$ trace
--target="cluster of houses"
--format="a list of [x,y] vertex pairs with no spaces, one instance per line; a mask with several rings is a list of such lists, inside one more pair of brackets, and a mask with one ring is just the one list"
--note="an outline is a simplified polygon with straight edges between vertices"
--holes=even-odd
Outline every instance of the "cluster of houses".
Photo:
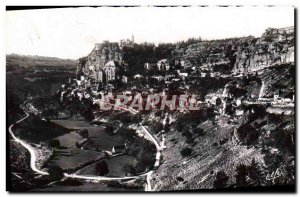
[[[75,80],[78,88],[86,89],[92,87],[96,84],[100,84],[101,86],[105,86],[109,85],[111,81],[118,80],[125,84],[128,84],[129,76],[124,75],[125,67],[124,68],[121,66],[122,62],[122,47],[134,47],[134,38],[133,35],[131,40],[121,40],[120,44],[107,41],[102,42],[104,43],[96,43],[94,48],[90,54],[86,57],[86,61],[78,60],[78,67],[76,76]],[[144,65],[144,69],[147,71],[161,71],[156,73],[149,77],[155,81],[162,82],[169,84],[175,81],[183,80],[189,76],[195,74],[194,76],[205,77],[218,77],[222,75],[217,72],[212,72],[211,68],[209,69],[204,66],[197,68],[188,66],[191,65],[184,60],[178,59],[171,63],[168,59],[162,59],[154,63],[150,63],[146,62]],[[137,74],[133,76],[133,79],[140,80],[146,77],[142,74]],[[89,98],[90,94],[78,93],[80,99],[84,97]],[[99,91],[97,88],[92,92]],[[63,94],[62,97],[63,100]]]
[[294,91],[290,90],[277,90],[274,94],[273,98],[260,98],[256,101],[255,102],[262,104],[270,104],[274,106],[283,106],[281,107],[288,106],[294,106],[294,100],[295,98]]
[[224,91],[215,93],[209,94],[205,96],[205,102],[203,102],[203,104],[214,107],[216,113],[221,114],[235,114],[236,116],[240,116],[244,114],[245,112],[242,107],[242,104],[247,105],[258,105],[256,104],[265,105],[269,105],[275,107],[280,107],[284,108],[289,107],[294,107],[294,91],[290,90],[279,90],[274,93],[273,98],[265,98],[261,97],[257,98],[251,98],[241,97],[237,98],[233,97],[233,95],[229,93],[225,85]]
[[[190,66],[191,64],[185,60],[181,59],[176,59],[172,63],[167,59],[162,59],[154,63],[145,62],[144,67],[145,71],[161,71],[159,72],[153,72],[149,75],[137,74],[131,77],[125,76],[119,72],[122,59],[120,56],[120,46],[121,48],[125,46],[130,47],[134,47],[134,39],[132,36],[132,40],[121,41],[119,47],[118,43],[115,44],[107,42],[95,45],[95,48],[88,57],[88,62],[84,65],[82,74],[74,80],[76,81],[76,87],[66,91],[66,87],[62,87],[61,96],[61,101],[63,101],[65,94],[69,91],[71,91],[70,95],[79,98],[79,100],[86,99],[90,99],[94,102],[92,103],[101,105],[105,101],[113,99],[118,94],[122,94],[129,95],[129,99],[133,99],[133,96],[138,93],[145,95],[153,94],[153,92],[163,95],[168,94],[171,88],[174,84],[179,93],[184,94],[188,93],[189,89],[185,79],[190,76],[197,77],[224,77],[224,75],[219,72],[214,72],[213,66],[215,62],[209,62],[200,66],[202,67]],[[226,111],[230,110],[232,104],[238,107],[243,103],[249,104],[270,103],[273,105],[287,104],[292,104],[294,100],[290,93],[277,92],[273,98],[260,98],[255,100],[242,98],[234,98],[228,93],[224,94],[224,93],[206,96],[205,101],[198,101],[198,105],[205,107],[214,107],[217,112],[221,114],[226,114]],[[120,79],[123,84],[128,84],[121,90],[115,90],[113,85],[109,82],[116,79]],[[135,87],[139,85],[143,86],[142,84],[147,84],[143,87]],[[107,55],[107,49],[110,53]]]
[[148,62],[144,64],[144,68],[147,70],[153,70],[166,71],[170,70],[170,64],[168,60],[166,59],[162,59],[160,60],[156,63],[148,63]]

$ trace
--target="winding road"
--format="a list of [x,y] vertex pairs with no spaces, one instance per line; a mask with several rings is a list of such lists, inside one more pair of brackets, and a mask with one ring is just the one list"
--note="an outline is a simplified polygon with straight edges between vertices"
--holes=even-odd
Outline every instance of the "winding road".
[[[136,179],[141,177],[146,176],[147,184],[145,188],[145,191],[152,191],[150,180],[153,170],[152,170],[148,172],[140,175],[135,176],[119,177],[114,177],[94,176],[78,175],[74,173],[72,174],[64,173],[65,178],[66,177],[79,179],[90,180],[98,181],[105,180],[125,180]],[[10,126],[9,128],[9,132],[12,137],[16,142],[21,144],[24,147],[30,152],[30,166],[33,171],[41,175],[49,175],[49,173],[41,170],[37,168],[36,163],[37,160],[34,148],[24,141],[20,139],[15,136],[12,130],[13,126],[23,121],[30,116],[29,115],[28,113],[24,111],[26,115],[26,116]],[[141,123],[140,126],[142,129],[155,145],[157,150],[156,157],[156,161],[154,165],[154,167],[158,167],[159,165],[160,158],[161,152],[161,148],[158,143],[155,139]]]
[[10,125],[9,130],[9,132],[12,137],[16,142],[20,144],[28,150],[30,154],[30,166],[33,171],[41,175],[49,175],[49,173],[44,171],[39,170],[36,166],[36,162],[37,158],[36,159],[35,149],[30,145],[24,141],[16,137],[13,132],[12,129],[14,125],[19,123],[23,121],[24,120],[29,117],[29,114],[26,112],[25,111],[26,116],[18,121],[14,124]]
[[265,85],[264,81],[262,81],[262,85],[259,93],[259,97],[258,99],[259,101],[262,97],[264,91]]

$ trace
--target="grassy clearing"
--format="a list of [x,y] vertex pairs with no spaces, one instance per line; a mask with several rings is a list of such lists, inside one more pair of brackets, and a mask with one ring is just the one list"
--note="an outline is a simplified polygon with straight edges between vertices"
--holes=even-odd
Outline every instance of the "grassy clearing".
[[75,120],[71,119],[61,119],[57,120],[50,120],[55,123],[56,123],[56,124],[69,129],[76,129],[74,130],[81,129],[87,129],[96,127],[92,125],[91,125],[86,121]]
[[56,138],[57,139],[60,141],[60,146],[64,147],[68,147],[72,148],[71,147],[75,148],[76,142],[80,141],[82,138],[82,136],[76,132],[72,132],[65,134]]
[[[109,172],[107,175],[107,176],[112,177],[121,177],[126,176],[124,170],[124,166],[127,165],[131,165],[133,166],[136,162],[136,161],[135,157],[126,155],[122,155],[124,156],[120,156],[114,157],[110,159],[105,159],[105,162],[108,164],[109,168]],[[84,168],[77,172],[77,174],[84,175],[93,175],[97,174],[95,167],[96,166],[98,162],[95,163]]]
[[113,146],[121,144],[125,142],[124,138],[119,135],[109,135],[104,132],[104,128],[91,125],[86,121],[80,121],[69,119],[71,120],[52,120],[54,123],[69,129],[73,129],[80,130],[87,129],[89,138],[87,142],[83,146],[84,150],[76,148],[76,143],[80,141],[83,137],[79,133],[75,131],[62,135],[57,138],[60,142],[61,149],[56,149],[54,158],[49,163],[57,165],[66,171],[71,170],[77,169],[81,166],[83,166],[94,161],[100,160],[104,156],[103,151],[111,151]]
[[91,142],[84,146],[88,149],[95,148],[95,147],[99,149],[99,150],[110,151],[112,150],[113,146],[118,145],[124,144],[125,143],[125,139],[121,136],[117,134],[118,135],[107,135],[102,127],[96,127],[98,128],[94,128],[88,129],[90,141]]
[[116,157],[109,159],[104,160],[107,162],[109,167],[109,171],[108,176],[115,177],[119,177],[126,176],[126,175],[124,171],[124,166],[127,165],[133,166],[135,165],[136,161],[135,157],[126,155],[122,156]]
[[[49,164],[53,164],[58,166],[64,170],[65,171],[73,171],[89,163],[100,159],[104,157],[104,154],[99,152],[88,150],[75,149],[67,148],[66,149],[58,150],[55,151],[54,157],[50,160]],[[72,154],[71,155],[71,150],[73,150]]]
[[[80,121],[69,119],[71,120],[53,120],[51,121],[55,123],[69,129],[81,130],[86,129],[88,130],[89,141],[85,144],[84,143],[84,148],[88,150],[96,150],[111,151],[113,147],[113,146],[118,145],[125,143],[125,139],[120,135],[109,135],[105,132],[103,127],[90,125],[87,121]],[[70,147],[75,147],[76,142],[80,141],[83,138],[79,134],[75,132],[72,132],[61,136],[56,139],[60,139],[61,146]]]

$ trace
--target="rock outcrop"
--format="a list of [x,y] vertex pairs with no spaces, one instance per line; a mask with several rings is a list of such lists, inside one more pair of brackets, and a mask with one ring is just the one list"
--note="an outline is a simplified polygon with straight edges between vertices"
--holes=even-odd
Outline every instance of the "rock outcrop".
[[[95,79],[97,81],[102,81],[105,75],[108,78],[106,75],[115,75],[115,69],[110,65],[121,65],[122,61],[122,55],[121,50],[118,43],[113,43],[106,41],[102,43],[96,43],[94,48],[88,56],[79,59],[77,63],[77,71],[76,73],[77,77],[83,75],[89,78]],[[109,78],[114,80],[114,76]],[[105,67],[109,67],[106,70]]]
[[[277,29],[273,28],[267,29],[258,39],[252,36],[237,38],[231,38],[219,40],[201,41],[197,43],[186,46],[174,45],[174,49],[170,53],[169,62],[179,62],[184,68],[193,67],[197,70],[206,70],[210,72],[218,72],[226,74],[233,73],[237,74],[242,73],[244,74],[256,72],[262,69],[279,64],[283,64],[294,63],[294,48],[295,42],[294,27]],[[141,52],[144,46],[139,49],[129,50],[124,52],[118,43],[113,43],[106,41],[100,44],[96,44],[94,48],[89,55],[78,60],[77,76],[83,75],[88,76],[97,80],[99,76],[106,75],[102,68],[109,62],[113,61],[115,65],[120,65],[123,63],[127,63],[130,68],[137,68],[131,71],[138,70],[140,65],[144,65],[145,62],[142,57],[149,55],[152,51],[147,51],[147,55],[141,55]],[[155,60],[157,54],[152,53],[150,56]],[[134,59],[134,58],[142,61],[130,61],[130,59]],[[123,61],[123,55],[126,60],[128,61]]]
[[294,63],[294,27],[289,27],[287,28],[282,28],[278,29],[270,28],[266,30],[260,38],[256,38],[252,36],[239,38],[233,38],[220,40],[204,41],[181,48],[177,47],[172,53],[172,55],[176,61],[184,61],[186,67],[196,66],[197,68],[205,67],[209,70],[222,72],[227,71],[235,73],[242,73],[255,72],[261,69],[278,64],[289,63]]
[[250,40],[239,47],[235,54],[236,60],[233,70],[234,73],[242,73],[253,72],[272,66],[276,64],[290,63],[294,63],[294,30],[292,26],[288,28],[276,29],[270,28],[266,30],[262,37],[255,41],[254,40]]

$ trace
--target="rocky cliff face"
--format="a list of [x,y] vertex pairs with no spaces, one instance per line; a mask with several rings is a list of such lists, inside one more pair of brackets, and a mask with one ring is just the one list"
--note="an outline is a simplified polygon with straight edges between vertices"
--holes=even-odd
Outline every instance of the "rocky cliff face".
[[188,47],[182,48],[178,47],[171,53],[175,60],[183,60],[186,67],[196,66],[197,67],[207,67],[211,68],[217,65],[229,65],[233,66],[235,58],[231,58],[236,50],[236,47],[240,45],[240,39],[235,38],[233,39],[216,40],[210,41],[205,41],[190,45]]
[[172,53],[175,60],[184,60],[186,66],[206,67],[211,70],[215,71],[222,70],[228,70],[234,73],[241,73],[254,72],[259,70],[276,64],[289,63],[294,63],[294,27],[289,27],[280,29],[268,28],[259,39],[251,36],[247,37],[226,39],[220,40],[205,41],[194,44],[184,48],[176,48]]
[[[279,64],[294,63],[294,48],[295,42],[294,37],[294,27],[290,27],[279,29],[269,28],[258,39],[252,36],[237,38],[232,38],[220,40],[203,41],[184,47],[174,46],[175,49],[170,53],[170,62],[183,62],[184,67],[196,67],[196,69],[206,68],[206,69],[214,72],[229,73],[243,73],[245,74],[258,71],[265,68]],[[92,72],[97,72],[109,61],[115,61],[119,63],[123,62],[123,52],[117,43],[103,42],[103,43],[94,45],[95,47],[88,56],[82,58],[78,61],[77,74],[91,75]],[[144,65],[144,60],[143,47],[127,52],[127,58],[124,56],[129,67],[137,66],[137,70],[140,65]],[[141,61],[130,61],[130,59],[137,59]],[[155,59],[156,54],[152,54],[152,59]],[[133,62],[139,62],[136,66]],[[151,53],[151,50],[146,54]]]
[[289,28],[275,29],[271,28],[267,29],[265,33],[259,39],[255,40],[249,40],[239,47],[235,54],[236,58],[233,70],[234,73],[241,73],[254,72],[277,64],[290,63],[294,63],[294,31],[293,27]]
[[118,43],[102,42],[104,43],[96,43],[94,48],[88,56],[79,59],[77,63],[77,76],[82,74],[87,76],[91,76],[94,72],[98,72],[107,62],[111,61],[115,61],[121,64],[122,60],[122,54]]

